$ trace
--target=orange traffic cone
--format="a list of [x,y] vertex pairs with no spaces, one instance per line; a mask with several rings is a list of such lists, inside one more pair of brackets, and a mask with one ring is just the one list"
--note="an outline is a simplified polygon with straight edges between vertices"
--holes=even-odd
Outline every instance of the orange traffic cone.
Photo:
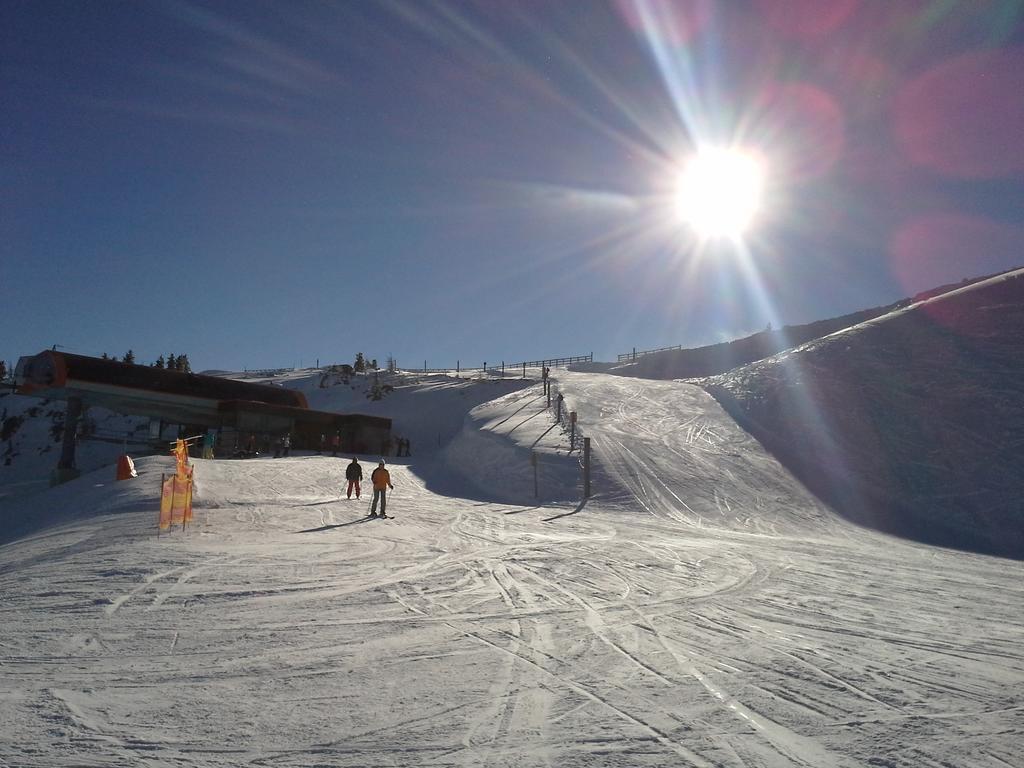
[[132,460],[127,454],[119,456],[117,463],[117,471],[116,480],[124,480],[137,477],[137,473]]

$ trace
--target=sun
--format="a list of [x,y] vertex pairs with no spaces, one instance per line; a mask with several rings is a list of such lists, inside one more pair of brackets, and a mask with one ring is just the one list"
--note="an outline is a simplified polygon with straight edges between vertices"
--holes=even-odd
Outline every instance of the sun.
[[688,161],[679,176],[675,197],[677,214],[703,238],[740,238],[755,220],[760,209],[764,182],[764,168],[760,160],[752,154],[739,149],[702,149]]

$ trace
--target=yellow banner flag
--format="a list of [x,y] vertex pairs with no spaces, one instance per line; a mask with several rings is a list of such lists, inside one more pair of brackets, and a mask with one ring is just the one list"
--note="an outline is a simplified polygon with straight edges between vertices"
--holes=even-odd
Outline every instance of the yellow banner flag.
[[186,477],[187,473],[188,459],[188,450],[186,442],[182,439],[178,439],[175,444],[174,453],[176,460],[176,466],[177,476],[182,479]]

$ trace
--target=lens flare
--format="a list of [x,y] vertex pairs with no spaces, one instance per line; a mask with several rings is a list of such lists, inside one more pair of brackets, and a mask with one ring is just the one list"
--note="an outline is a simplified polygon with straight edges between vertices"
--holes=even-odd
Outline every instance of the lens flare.
[[676,197],[677,212],[684,222],[693,228],[703,238],[725,237],[737,238],[743,235],[753,222],[760,208],[764,183],[764,170],[761,162],[751,154],[733,149],[703,149],[689,160],[679,178]]

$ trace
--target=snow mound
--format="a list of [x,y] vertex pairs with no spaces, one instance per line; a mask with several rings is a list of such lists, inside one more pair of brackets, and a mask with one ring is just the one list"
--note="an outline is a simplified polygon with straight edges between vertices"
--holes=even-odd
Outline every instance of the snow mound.
[[[580,498],[580,462],[578,450],[570,450],[569,439],[561,425],[556,423],[540,383],[475,407],[464,419],[461,430],[444,451],[443,460],[448,472],[460,478],[463,485],[472,488],[476,496],[499,502],[527,504],[537,501],[552,502],[574,501]],[[531,456],[536,463],[536,492],[535,496],[534,467]]]

